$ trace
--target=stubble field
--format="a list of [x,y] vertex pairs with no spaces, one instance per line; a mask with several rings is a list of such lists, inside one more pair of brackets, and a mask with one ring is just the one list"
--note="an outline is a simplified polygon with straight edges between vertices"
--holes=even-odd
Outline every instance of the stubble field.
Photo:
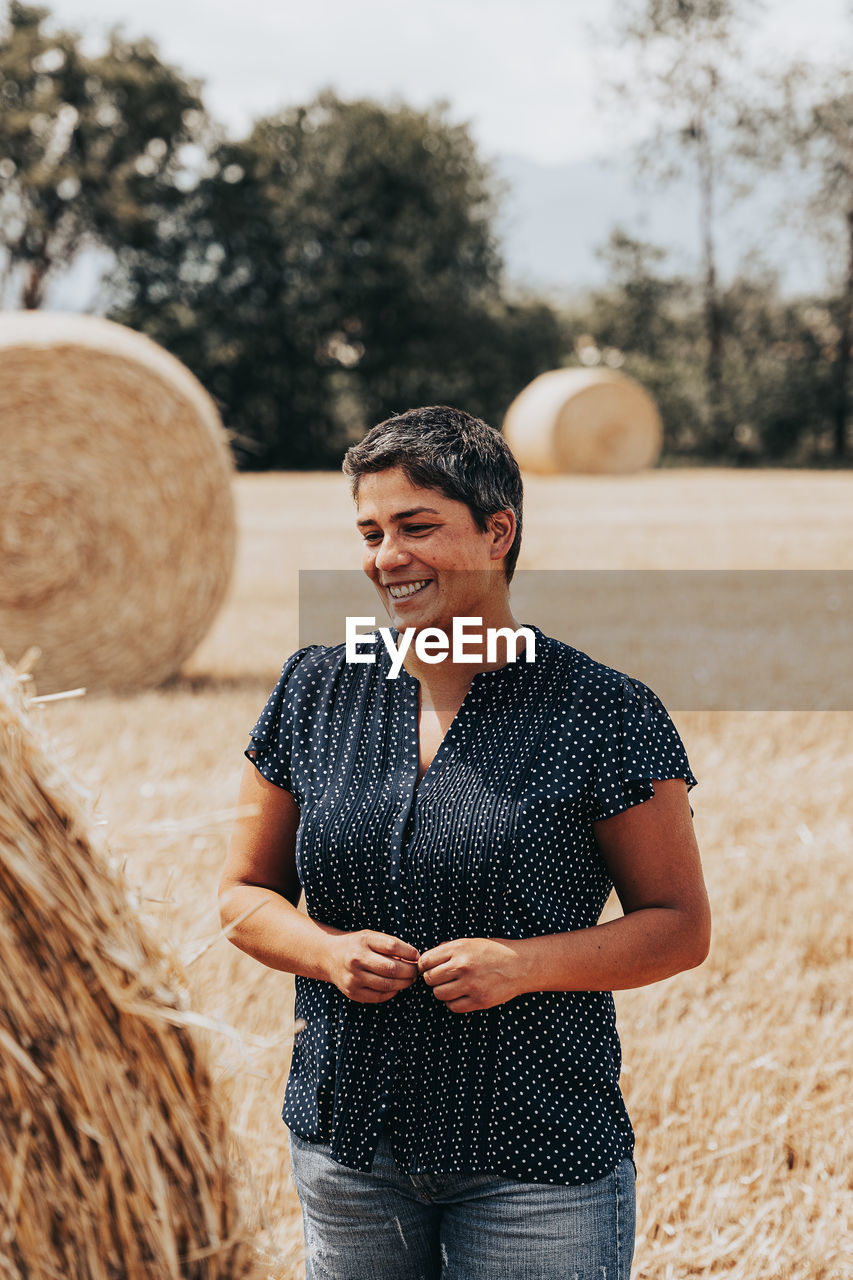
[[[634,1280],[849,1280],[853,1275],[853,1141],[849,1113],[849,1073],[853,1055],[853,955],[849,904],[853,711],[684,711],[671,707],[699,784],[690,794],[715,919],[711,955],[702,967],[650,988],[617,994],[626,1099],[637,1131],[638,1217]],[[270,474],[235,478],[241,538],[236,576],[225,607],[207,638],[170,685],[134,696],[92,696],[43,706],[42,717],[60,755],[86,787],[148,924],[185,958],[193,1007],[240,1034],[207,1033],[231,1111],[238,1173],[250,1223],[274,1280],[302,1277],[302,1229],[280,1112],[289,1061],[293,1003],[293,977],[266,970],[217,936],[216,885],[226,848],[248,733],[297,638],[297,570],[358,568],[359,548],[346,483],[337,475]],[[853,475],[775,471],[745,473],[705,470],[659,470],[639,477],[527,478],[522,569],[853,569]]]

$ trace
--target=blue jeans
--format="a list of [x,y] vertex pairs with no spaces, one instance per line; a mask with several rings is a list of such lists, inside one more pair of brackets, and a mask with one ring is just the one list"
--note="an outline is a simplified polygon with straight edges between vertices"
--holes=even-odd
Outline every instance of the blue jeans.
[[623,1159],[614,1172],[595,1182],[579,1185],[525,1182],[489,1174],[405,1174],[394,1164],[388,1134],[382,1130],[371,1170],[363,1173],[331,1159],[328,1144],[308,1142],[289,1130],[291,1165],[302,1210],[306,1244],[306,1280],[629,1280],[635,1229],[635,1169],[631,1158]]

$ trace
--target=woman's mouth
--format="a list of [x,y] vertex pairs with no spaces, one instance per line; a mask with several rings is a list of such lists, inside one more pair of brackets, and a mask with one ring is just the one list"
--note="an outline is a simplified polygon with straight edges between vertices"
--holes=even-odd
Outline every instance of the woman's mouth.
[[425,579],[409,583],[392,585],[388,585],[387,589],[392,598],[398,601],[405,600],[415,595],[424,589],[433,580],[429,579]]

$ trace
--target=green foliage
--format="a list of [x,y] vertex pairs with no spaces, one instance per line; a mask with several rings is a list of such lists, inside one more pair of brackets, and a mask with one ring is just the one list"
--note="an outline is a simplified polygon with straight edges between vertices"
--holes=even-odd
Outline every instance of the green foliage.
[[[673,348],[679,338],[684,336],[682,315],[692,295],[692,286],[682,279],[663,276],[657,271],[667,257],[665,249],[636,239],[617,226],[600,255],[607,264],[611,286],[607,291],[594,295],[594,328],[608,346],[652,359]],[[693,344],[696,340],[696,333],[690,335]]]
[[10,5],[8,23],[0,38],[0,241],[4,270],[4,292],[14,291],[23,307],[40,307],[50,273],[67,266],[86,243],[112,247],[151,244],[157,223],[182,201],[183,149],[201,136],[205,120],[197,86],[161,62],[151,41],[127,42],[114,31],[102,56],[86,57],[74,33],[46,30],[47,10],[16,3]]
[[346,446],[374,422],[418,403],[457,402],[498,425],[510,400],[535,374],[560,362],[563,341],[554,315],[542,304],[507,305],[501,294],[501,264],[492,229],[495,202],[491,174],[478,158],[466,127],[449,123],[444,106],[423,112],[366,101],[345,102],[326,92],[309,104],[257,122],[247,139],[218,145],[202,178],[173,217],[161,223],[155,244],[122,250],[117,278],[124,300],[117,317],[151,334],[187,363],[223,405],[242,465],[299,467],[335,464]]
[[[762,102],[745,113],[738,147],[742,156],[755,166],[790,174],[792,197],[785,210],[787,221],[798,224],[823,245],[836,296],[832,302],[835,353],[831,391],[834,453],[840,461],[849,453],[850,382],[853,369],[853,152],[850,145],[853,134],[853,74],[846,65],[818,67],[798,60],[779,74],[768,76]],[[821,403],[826,395],[821,378]],[[791,175],[796,166],[801,175]]]
[[[702,278],[689,279],[667,273],[665,251],[616,229],[604,251],[611,282],[561,318],[543,301],[506,299],[494,229],[498,189],[464,125],[451,122],[446,104],[426,110],[339,99],[331,92],[257,122],[245,139],[229,140],[207,120],[198,84],[163,62],[151,41],[128,42],[115,30],[101,56],[86,55],[76,34],[51,28],[46,10],[13,1],[0,36],[0,293],[7,305],[40,306],[52,275],[93,244],[112,251],[113,317],[147,332],[191,367],[220,404],[239,464],[247,468],[336,466],[346,446],[379,419],[419,403],[456,402],[498,426],[511,399],[538,373],[570,361],[622,368],[642,381],[662,407],[666,454],[734,461],[800,461],[844,454],[853,327],[853,76],[841,68],[828,86],[803,64],[790,68],[761,103],[746,104],[740,95],[738,27],[756,10],[753,0],[629,0],[621,28],[641,70],[625,91],[657,106],[655,131],[640,160],[662,182],[682,167],[693,168],[698,188]],[[837,281],[833,298],[782,301],[773,277],[744,276],[725,288],[717,278],[715,236],[720,193],[741,188],[745,165],[781,166],[793,160],[814,176],[800,203],[811,227],[824,226]]]
[[782,300],[771,277],[735,280],[723,295],[724,327],[731,339],[726,348],[725,385],[728,412],[741,459],[756,461],[816,460],[828,456],[833,430],[837,329],[830,309],[818,299]]
[[731,453],[733,421],[727,417],[723,367],[725,337],[716,247],[717,225],[721,195],[744,194],[743,174],[732,170],[733,139],[738,135],[743,106],[742,34],[758,7],[757,0],[628,0],[622,19],[622,41],[634,54],[635,74],[615,88],[630,103],[653,106],[654,122],[651,137],[636,150],[639,172],[654,175],[662,182],[688,169],[696,183],[698,198],[697,248],[701,251],[704,321],[707,337],[705,348],[705,401],[713,426],[713,447],[720,459]]
[[[814,461],[828,455],[832,432],[835,357],[839,329],[833,308],[818,299],[782,300],[773,276],[739,278],[721,292],[720,313],[725,343],[723,367],[723,412],[734,428],[730,460],[737,463]],[[664,274],[665,251],[615,230],[603,255],[610,265],[611,283],[563,318],[576,349],[572,364],[609,364],[637,378],[656,399],[664,422],[664,453],[669,457],[716,457],[714,422],[707,400],[707,384],[703,374],[707,342],[702,291],[693,281]]]
[[744,11],[757,8],[753,0],[642,0],[632,8],[629,7],[625,15],[628,33],[634,39],[651,39],[663,37],[679,41],[687,38],[699,42],[726,36],[732,25],[744,16]]

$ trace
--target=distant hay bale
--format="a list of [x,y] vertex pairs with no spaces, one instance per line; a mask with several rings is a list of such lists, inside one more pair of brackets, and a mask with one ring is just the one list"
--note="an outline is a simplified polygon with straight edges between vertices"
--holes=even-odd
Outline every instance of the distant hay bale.
[[179,361],[143,335],[103,319],[81,315],[8,312],[0,317],[0,644],[12,661],[33,644],[42,650],[37,676],[41,694],[78,685],[96,689],[130,689],[157,685],[174,673],[205,635],[225,595],[233,567],[236,539],[231,452],[214,404],[197,380]]
[[597,369],[560,369],[544,373],[533,380],[509,406],[502,431],[522,470],[544,474],[567,473],[630,474],[653,465],[659,456],[663,438],[661,419],[654,401],[637,381],[614,370]]
[[206,1056],[182,1023],[180,988],[173,966],[145,936],[119,882],[92,841],[85,805],[32,724],[16,675],[0,654],[0,1257],[2,1274],[17,1280],[91,1280],[246,1277],[251,1274],[251,1249],[241,1238],[236,1196],[229,1174],[226,1125],[212,1086]]

